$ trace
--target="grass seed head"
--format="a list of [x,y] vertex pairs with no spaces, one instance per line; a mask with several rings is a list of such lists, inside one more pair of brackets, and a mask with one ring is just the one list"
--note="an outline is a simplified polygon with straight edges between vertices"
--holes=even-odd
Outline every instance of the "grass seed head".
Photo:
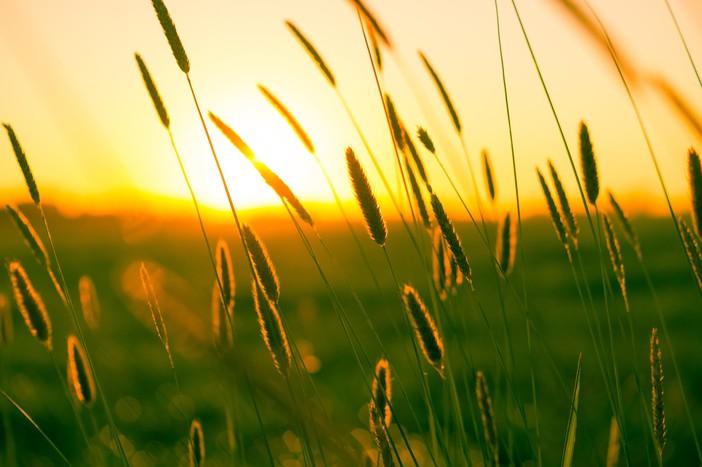
[[449,96],[447,91],[438,75],[428,60],[423,53],[419,52],[420,57],[435,83],[441,95],[447,109],[450,115],[455,129],[457,133],[461,134],[461,124],[457,113]]
[[282,102],[264,86],[260,84],[257,85],[259,89],[269,102],[280,114],[284,118],[306,148],[311,154],[315,153],[314,145],[302,126]]
[[31,334],[50,351],[52,350],[52,325],[43,301],[32,285],[24,269],[20,263],[16,261],[11,261],[8,266],[11,283],[16,304]]
[[486,442],[491,448],[494,458],[494,466],[499,466],[499,449],[496,425],[491,398],[485,377],[482,371],[478,371],[476,379],[476,391],[477,399],[479,404]]
[[3,124],[7,132],[17,160],[22,172],[31,197],[36,206],[40,206],[41,203],[39,191],[35,181],[30,167],[25,154],[13,129],[10,124],[4,123]]
[[282,201],[289,203],[301,219],[310,226],[314,226],[313,220],[308,212],[297,197],[283,180],[264,163],[258,160],[253,161],[254,166],[264,180],[276,193],[280,197]]
[[588,201],[595,206],[599,193],[599,178],[597,164],[588,128],[585,122],[581,121],[580,124],[579,138],[580,142],[581,170]]
[[370,405],[371,427],[374,421],[379,421],[385,425],[385,427],[389,427],[392,419],[392,412],[389,405],[392,396],[391,385],[391,378],[389,362],[385,358],[381,358],[377,364],[375,370],[375,378],[372,387],[373,400]]
[[79,279],[79,294],[82,312],[84,319],[90,328],[94,330],[98,328],[101,316],[101,309],[96,289],[92,280],[89,276],[85,275]]
[[167,8],[162,0],[152,0],[152,4],[156,13],[161,26],[171,48],[173,54],[181,71],[187,74],[190,70],[190,63],[176,29]]
[[225,307],[221,294],[219,284],[215,280],[212,295],[212,336],[215,349],[219,354],[224,355],[233,347],[233,336],[230,322],[233,318],[233,301]]
[[652,395],[652,409],[654,436],[660,458],[662,455],[666,440],[666,426],[664,405],[663,398],[664,393],[663,388],[663,372],[661,351],[660,349],[657,328],[652,328],[650,343],[650,357],[651,373]]
[[360,0],[350,0],[350,2],[356,6],[371,28],[374,32],[388,48],[392,48],[392,45],[389,39],[389,37],[381,26],[379,22],[373,14],[365,4]]
[[620,286],[620,287],[627,311],[629,311],[629,307],[627,295],[625,272],[620,246],[609,217],[605,214],[602,215],[604,227],[605,239],[615,275]]
[[255,272],[266,295],[271,301],[277,303],[280,295],[280,282],[274,265],[271,260],[266,247],[254,231],[249,225],[244,223],[242,226],[242,230],[244,237],[254,268]]
[[349,176],[355,196],[359,204],[364,217],[367,229],[372,239],[379,245],[383,246],[387,238],[387,228],[379,205],[377,201],[365,172],[352,149],[350,147],[346,149],[346,159],[348,172]]
[[496,200],[497,193],[496,192],[496,186],[494,178],[492,166],[490,160],[489,154],[487,150],[483,149],[482,154],[483,169],[486,186],[487,191],[491,201],[494,204]]
[[692,267],[699,290],[702,291],[702,254],[695,236],[689,228],[686,222],[682,218],[678,218],[678,223],[685,251]]
[[462,245],[457,233],[453,225],[445,211],[437,195],[433,193],[431,195],[431,203],[434,214],[446,242],[458,267],[469,283],[472,283],[472,272]]
[[92,372],[90,369],[86,354],[79,340],[73,335],[69,335],[67,342],[68,346],[68,374],[70,378],[68,383],[71,385],[72,392],[78,400],[82,404],[89,408],[94,405],[96,398],[96,387]]
[[561,180],[552,162],[549,159],[548,164],[549,170],[556,192],[558,198],[561,211],[561,214],[570,237],[577,246],[577,241],[579,230],[576,220],[571,208]]
[[385,102],[391,126],[392,134],[394,140],[397,147],[400,151],[403,151],[405,147],[405,141],[403,127],[400,120],[395,108],[393,102],[388,94],[385,94]]
[[512,272],[515,259],[516,245],[516,233],[515,229],[516,225],[512,222],[510,213],[507,213],[500,224],[498,229],[497,248],[497,257],[500,268],[506,276]]
[[225,123],[221,119],[211,112],[208,113],[210,118],[215,125],[224,135],[245,157],[251,161],[255,161],[256,157],[254,153],[251,149],[235,131]]
[[407,170],[407,173],[410,184],[410,188],[421,219],[424,226],[428,231],[431,231],[432,225],[423,195],[420,186],[414,173],[414,171],[406,157],[405,160],[405,166]]
[[618,464],[620,451],[620,438],[619,433],[618,424],[614,415],[611,419],[609,439],[607,452],[606,463],[606,467],[614,467]]
[[6,347],[12,343],[14,335],[12,316],[8,300],[4,294],[0,294],[0,347]]
[[537,169],[537,175],[546,200],[550,216],[558,237],[569,252],[568,237],[560,212],[558,210],[547,183],[539,169]]
[[167,329],[157,298],[149,273],[144,264],[145,263],[141,263],[140,270],[140,276],[142,284],[152,317],[159,339],[162,343],[168,355],[171,367],[173,367],[173,361],[170,348]]
[[200,467],[204,465],[205,461],[205,449],[204,434],[201,423],[197,420],[193,420],[190,427],[189,438],[189,455],[190,467]]
[[234,306],[235,294],[236,289],[235,278],[233,270],[233,263],[228,245],[225,240],[220,238],[218,241],[216,248],[216,260],[217,272],[222,288],[222,299],[228,308]]
[[436,149],[433,142],[426,129],[422,127],[418,127],[417,131],[417,135],[420,141],[424,146],[430,153],[434,154],[436,153]]
[[11,205],[7,205],[6,207],[11,217],[27,245],[31,250],[37,261],[43,266],[48,268],[50,265],[50,258],[46,249],[41,239],[31,224],[18,207]]
[[287,26],[317,64],[321,71],[332,87],[336,88],[336,82],[334,76],[324,60],[313,45],[291,21],[286,21]]
[[288,339],[276,304],[268,299],[255,280],[252,280],[252,293],[261,331],[264,341],[272,356],[276,368],[280,374],[286,377],[290,370],[292,357]]
[[444,350],[443,342],[440,336],[437,328],[425,304],[414,287],[407,284],[403,287],[402,296],[405,308],[414,329],[422,351],[427,360],[439,373],[443,377],[444,364],[443,360]]
[[622,208],[615,198],[611,191],[607,192],[611,207],[623,230],[625,238],[629,244],[633,247],[638,257],[642,257],[640,241],[637,234]]
[[135,53],[135,58],[145,85],[162,124],[166,129],[170,129],[170,120],[166,109],[149,71],[141,56],[137,53]]
[[692,213],[693,226],[698,237],[702,237],[702,172],[699,155],[697,153],[694,149],[690,148],[688,152],[688,178],[692,208],[691,215]]

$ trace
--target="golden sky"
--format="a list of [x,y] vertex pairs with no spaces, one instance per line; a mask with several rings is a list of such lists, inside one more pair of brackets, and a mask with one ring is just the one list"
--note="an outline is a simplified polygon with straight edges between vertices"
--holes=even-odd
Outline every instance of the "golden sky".
[[[144,57],[170,113],[175,140],[201,202],[223,209],[226,204],[184,76],[178,68],[148,0],[105,2],[66,0],[59,2],[0,1],[0,120],[12,124],[24,147],[41,190],[69,211],[127,211],[137,206],[154,206],[168,198],[189,199],[167,136],[146,93],[134,59],[135,51]],[[283,22],[292,20],[318,48],[337,78],[338,86],[394,183],[392,146],[355,10],[347,0],[173,1],[166,2],[190,59],[192,80],[204,111],[211,110],[233,127],[265,162],[285,180],[304,202],[332,202],[331,194],[315,162],[256,87],[260,82],[280,98],[306,129],[343,199],[352,199],[344,162],[344,148],[350,144],[359,154],[381,199],[387,196],[334,92]],[[464,0],[366,0],[393,40],[392,54],[386,51],[381,79],[409,128],[427,127],[466,196],[472,192],[465,159],[440,97],[416,53],[422,49],[442,78],[461,116],[467,149],[476,170],[483,147],[490,151],[497,178],[500,206],[514,206],[511,158],[498,50],[494,2]],[[630,104],[611,61],[557,5],[558,0],[516,0],[572,151],[576,154],[578,121],[587,120],[598,158],[602,186],[644,207],[661,206],[662,192]],[[543,205],[534,170],[552,158],[573,197],[577,191],[565,152],[510,1],[498,0],[521,195],[526,207]],[[702,91],[663,0],[591,0],[623,55],[627,56],[642,75],[661,75],[675,85],[691,106],[702,113]],[[687,147],[701,148],[700,140],[682,123],[650,85],[634,89],[672,197],[683,204],[686,196],[685,163]],[[280,203],[244,158],[210,125],[236,204],[245,208]],[[702,6],[697,0],[669,0],[698,67],[702,64]],[[0,192],[7,203],[29,199],[6,136],[0,137]],[[437,191],[447,201],[454,197],[435,163],[424,153]]]

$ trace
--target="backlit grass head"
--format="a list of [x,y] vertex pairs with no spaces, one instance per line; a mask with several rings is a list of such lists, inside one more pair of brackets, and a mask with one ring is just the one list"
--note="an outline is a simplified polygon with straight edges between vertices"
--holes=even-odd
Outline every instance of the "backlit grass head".
[[348,172],[354,193],[363,214],[368,232],[373,240],[379,245],[383,246],[387,238],[387,228],[380,208],[365,172],[352,149],[350,147],[346,149],[346,159]]
[[101,310],[96,288],[91,278],[88,275],[80,277],[79,282],[79,294],[83,316],[85,321],[91,329],[96,330],[99,325],[101,317]]
[[170,120],[167,111],[150,73],[145,63],[139,54],[135,52],[135,58],[143,80],[160,120],[162,124],[166,129],[170,129]]
[[698,236],[702,236],[702,172],[699,155],[697,153],[693,148],[690,148],[688,152],[688,179],[690,191],[691,204],[692,206],[691,211],[694,229]]
[[189,436],[189,455],[190,467],[200,467],[204,465],[205,459],[205,449],[204,434],[201,423],[197,420],[193,420],[190,427]]
[[40,206],[41,202],[39,191],[35,181],[30,167],[25,154],[13,129],[8,123],[3,123],[11,143],[17,161],[23,174],[28,190],[33,201],[36,206]]
[[190,70],[190,65],[189,60],[169,12],[163,0],[152,0],[152,4],[156,13],[164,33],[171,48],[173,54],[181,71],[187,74]]
[[443,378],[444,362],[444,348],[443,343],[433,319],[430,314],[424,302],[419,295],[415,288],[408,284],[403,287],[402,296],[405,308],[420,345],[422,352],[427,360],[439,373]]
[[588,200],[592,205],[596,204],[599,193],[599,178],[597,164],[589,132],[588,128],[585,122],[581,121],[579,133],[581,170],[581,174]]
[[68,384],[71,385],[71,392],[75,395],[79,402],[89,408],[93,406],[95,402],[97,392],[95,382],[84,350],[80,342],[74,335],[70,335],[67,340],[68,348],[68,371],[69,379]]
[[282,320],[276,303],[272,302],[261,289],[256,280],[252,280],[252,294],[254,298],[255,309],[257,314],[261,333],[265,343],[271,354],[276,368],[281,375],[287,377],[291,367],[292,359],[291,351],[286,332],[283,326]]
[[9,262],[8,269],[11,283],[16,304],[31,334],[50,351],[52,350],[52,324],[43,301],[40,296],[36,291],[29,279],[26,272],[20,263],[16,261]]
[[274,302],[278,302],[280,295],[280,282],[275,267],[272,262],[265,246],[253,229],[249,225],[244,223],[242,227],[243,236],[253,263],[254,269],[260,283],[267,297]]

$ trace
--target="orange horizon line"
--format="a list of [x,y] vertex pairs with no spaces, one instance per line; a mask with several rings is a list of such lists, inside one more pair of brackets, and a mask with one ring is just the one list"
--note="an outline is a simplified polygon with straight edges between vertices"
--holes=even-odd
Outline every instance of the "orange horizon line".
[[[195,218],[194,208],[190,200],[154,194],[139,193],[120,197],[121,206],[109,201],[107,195],[102,203],[74,201],[65,200],[80,200],[90,197],[73,194],[63,194],[49,198],[44,204],[47,209],[55,209],[63,216],[73,218],[84,216],[107,217],[121,217],[137,215],[152,215],[156,217],[178,219]],[[622,205],[627,216],[668,217],[670,213],[666,203],[651,196],[644,197],[640,195],[618,196],[618,202]],[[343,219],[338,207],[335,202],[300,199],[312,214],[314,221],[324,223]],[[258,218],[272,218],[285,217],[287,213],[281,204],[266,204],[258,206],[237,207],[237,212]],[[548,209],[542,196],[521,201],[521,214],[524,219],[548,216]],[[494,221],[508,212],[515,214],[516,208],[514,203],[507,209],[499,206],[495,208],[483,201],[483,211],[487,221]],[[469,219],[461,203],[453,198],[443,202],[450,215],[458,222]],[[202,203],[200,209],[203,214],[224,221],[225,217],[231,216],[231,210]],[[356,205],[355,200],[342,201],[352,222],[362,222],[362,216]],[[683,197],[677,197],[670,200],[677,215],[689,213],[689,201]],[[399,221],[400,217],[395,210],[385,209],[383,213],[388,221]],[[24,195],[6,203],[28,206],[33,203]],[[601,196],[600,209],[610,212],[609,201]],[[585,215],[581,206],[572,206],[574,213],[578,216]],[[476,205],[470,210],[477,221],[479,218],[478,210]],[[405,217],[409,217],[406,202],[402,204]],[[381,203],[382,208],[390,203]]]

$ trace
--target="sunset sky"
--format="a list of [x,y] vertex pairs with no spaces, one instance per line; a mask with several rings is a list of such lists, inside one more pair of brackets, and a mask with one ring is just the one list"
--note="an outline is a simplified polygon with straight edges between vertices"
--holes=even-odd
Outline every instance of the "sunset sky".
[[[165,131],[161,126],[135,64],[134,53],[139,52],[149,67],[170,114],[175,139],[201,202],[219,209],[227,206],[185,79],[176,64],[149,1],[94,2],[67,0],[60,2],[0,1],[0,120],[14,125],[45,198],[72,212],[128,211],[139,206],[154,208],[169,199],[188,201],[189,197]],[[380,197],[387,202],[385,192],[334,91],[287,28],[284,20],[293,21],[317,47],[337,78],[338,86],[394,183],[392,145],[355,10],[348,0],[172,1],[166,2],[191,61],[191,78],[204,111],[211,110],[233,127],[265,162],[285,180],[304,202],[332,203],[330,191],[313,160],[284,121],[256,88],[259,82],[275,93],[304,126],[343,198],[352,200],[343,157],[346,145],[356,149]],[[465,194],[472,194],[465,159],[438,92],[416,53],[422,50],[442,78],[462,120],[468,152],[477,170],[482,148],[490,151],[497,178],[500,205],[508,209],[514,206],[514,189],[493,1],[366,0],[393,40],[393,51],[385,50],[382,84],[392,96],[408,128],[427,127]],[[587,120],[598,158],[602,187],[610,188],[634,208],[662,209],[662,192],[636,119],[612,62],[554,0],[518,0],[518,6],[572,150],[576,155],[578,121]],[[508,89],[512,115],[520,189],[525,207],[543,209],[534,169],[552,158],[573,197],[577,191],[565,152],[510,1],[499,0]],[[684,95],[690,106],[702,114],[702,91],[663,0],[591,0],[623,55],[627,56],[642,76],[664,76]],[[682,207],[686,197],[685,161],[688,147],[701,148],[702,142],[684,125],[651,86],[634,88],[671,194]],[[237,205],[245,208],[280,203],[251,167],[208,121]],[[698,67],[702,64],[702,4],[694,0],[669,0]],[[6,203],[29,199],[5,132],[0,137],[0,193]],[[424,152],[437,192],[448,200],[455,198],[435,162]]]

